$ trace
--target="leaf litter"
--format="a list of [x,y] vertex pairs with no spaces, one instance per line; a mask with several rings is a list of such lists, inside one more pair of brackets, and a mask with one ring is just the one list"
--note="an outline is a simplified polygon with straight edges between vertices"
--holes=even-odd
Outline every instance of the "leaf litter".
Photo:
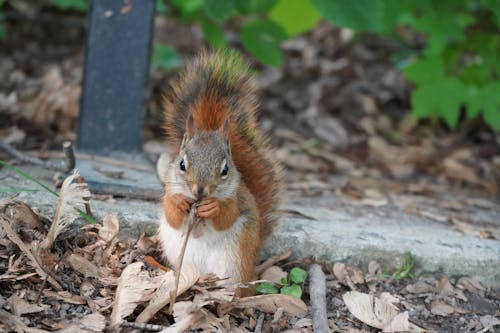
[[[179,332],[194,330],[206,332],[220,331],[249,332],[259,329],[263,332],[286,330],[301,332],[312,332],[312,324],[308,306],[309,286],[305,283],[303,297],[307,303],[291,296],[276,294],[239,298],[213,275],[201,276],[195,266],[185,265],[181,271],[173,314],[169,315],[167,310],[175,284],[175,272],[149,265],[146,256],[158,256],[156,237],[142,235],[134,242],[121,242],[119,235],[119,218],[114,214],[108,214],[100,224],[74,224],[79,215],[75,208],[83,209],[90,196],[84,183],[73,184],[79,174],[75,173],[67,178],[56,207],[53,220],[44,217],[15,197],[3,200],[0,215],[1,234],[0,251],[1,320],[0,329],[27,332],[102,332],[107,329],[126,332],[135,329],[146,331]],[[330,329],[337,332],[420,332],[437,330],[450,331],[465,327],[478,331],[493,331],[499,324],[499,295],[472,278],[453,279],[445,276],[438,280],[431,278],[396,279],[385,273],[379,262],[371,261],[365,270],[342,263],[322,264],[326,275],[328,316]],[[290,250],[280,255],[269,259],[259,267],[261,279],[278,284],[287,276],[287,270],[280,263],[291,255]],[[307,266],[309,261],[299,261],[299,265]]]

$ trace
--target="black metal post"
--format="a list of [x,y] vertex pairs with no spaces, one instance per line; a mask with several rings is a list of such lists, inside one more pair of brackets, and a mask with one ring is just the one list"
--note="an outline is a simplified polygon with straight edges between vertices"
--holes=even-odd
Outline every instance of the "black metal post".
[[103,155],[113,152],[139,152],[141,145],[141,135],[145,110],[146,86],[148,76],[155,0],[93,0],[91,6],[86,51],[83,87],[78,133],[78,150]]

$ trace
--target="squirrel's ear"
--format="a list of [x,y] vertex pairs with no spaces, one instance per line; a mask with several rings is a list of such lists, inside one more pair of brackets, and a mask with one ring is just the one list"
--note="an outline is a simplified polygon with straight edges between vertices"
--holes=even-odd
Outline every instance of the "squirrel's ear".
[[189,114],[186,120],[186,128],[185,133],[187,137],[187,139],[191,138],[194,134],[195,130],[194,122],[193,118],[191,114]]
[[224,121],[224,123],[219,127],[219,131],[224,139],[225,140],[229,142],[230,136],[230,123],[229,118]]

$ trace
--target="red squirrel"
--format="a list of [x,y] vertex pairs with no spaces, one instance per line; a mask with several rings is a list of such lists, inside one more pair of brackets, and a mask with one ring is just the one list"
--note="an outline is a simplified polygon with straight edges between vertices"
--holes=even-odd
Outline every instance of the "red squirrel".
[[[196,214],[203,224],[202,232],[189,238],[183,262],[195,264],[202,273],[215,273],[221,278],[227,278],[234,284],[256,280],[255,267],[263,240],[269,235],[278,220],[277,208],[282,194],[283,180],[281,169],[257,123],[256,112],[258,107],[255,95],[255,88],[248,67],[237,53],[225,50],[211,53],[202,53],[190,63],[180,77],[171,84],[171,92],[165,98],[166,119],[165,126],[173,156],[165,173],[165,194],[162,201],[162,212],[160,220],[159,236],[164,253],[171,264],[176,264],[186,232],[186,218],[194,201],[199,202],[196,208]],[[253,294],[252,288],[243,288],[236,291],[242,296]]]

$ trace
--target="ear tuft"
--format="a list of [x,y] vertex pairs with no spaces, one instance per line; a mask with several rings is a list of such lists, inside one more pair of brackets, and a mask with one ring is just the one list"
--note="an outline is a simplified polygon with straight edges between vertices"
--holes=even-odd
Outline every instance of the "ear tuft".
[[193,118],[191,114],[189,114],[186,120],[186,128],[185,133],[187,137],[187,138],[191,138],[194,134],[195,130],[195,127]]
[[221,133],[223,138],[227,141],[229,141],[230,135],[230,121],[228,117],[224,122],[219,128],[219,132]]

